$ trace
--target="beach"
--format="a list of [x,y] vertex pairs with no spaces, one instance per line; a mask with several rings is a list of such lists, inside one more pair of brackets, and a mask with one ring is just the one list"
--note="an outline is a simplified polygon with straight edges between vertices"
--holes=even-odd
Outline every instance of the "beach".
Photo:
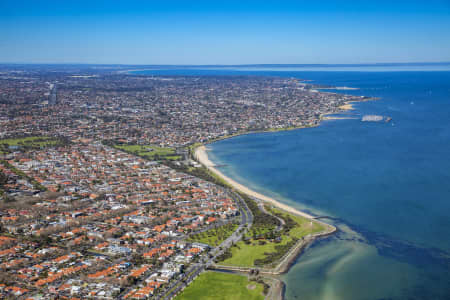
[[224,180],[231,186],[237,190],[250,196],[261,200],[271,204],[277,207],[290,213],[296,214],[304,217],[310,219],[314,219],[313,216],[282,203],[273,198],[267,196],[254,191],[230,178],[225,175],[217,169],[213,163],[209,160],[206,147],[203,145],[196,148],[194,154],[195,158],[203,165],[211,171],[222,178]]
[[[203,145],[195,148],[194,155],[195,159],[209,170],[219,176],[231,186],[235,189],[254,198],[264,201],[273,205],[279,208],[288,212],[302,216],[309,219],[314,219],[314,216],[298,210],[275,199],[257,192],[237,182],[229,177],[225,175],[219,170],[215,166],[213,162],[209,160],[206,146]],[[320,116],[319,120],[332,120],[355,119],[359,119],[354,117],[328,116],[329,115],[333,115],[333,113],[327,113]],[[349,101],[345,102],[345,104],[338,107],[340,110],[345,111],[354,110],[352,102],[363,102],[369,100],[361,100],[359,101]],[[332,231],[336,231],[335,227],[329,224],[316,220],[317,221],[328,226],[332,228]],[[303,127],[299,127],[294,129],[305,128]],[[370,100],[375,100],[375,98],[370,98]],[[228,138],[233,136],[229,136]]]
[[[361,299],[404,299],[418,297],[422,299],[449,299],[449,239],[443,239],[441,233],[448,234],[449,191],[445,184],[449,168],[449,129],[446,123],[449,110],[448,94],[450,74],[438,72],[378,73],[372,72],[364,74],[348,73],[347,86],[358,85],[362,88],[360,92],[370,98],[361,98],[361,103],[354,102],[355,112],[347,115],[336,112],[336,117],[361,117],[365,115],[390,115],[401,127],[383,123],[366,123],[356,120],[322,122],[319,127],[268,134],[250,134],[206,145],[208,157],[213,163],[229,166],[218,170],[244,185],[253,184],[273,193],[267,195],[279,201],[292,200],[284,203],[294,206],[296,201],[303,203],[321,215],[331,216],[330,222],[339,228],[339,234],[315,243],[295,259],[288,273],[281,276],[286,285],[286,299],[316,300],[329,298],[354,300]],[[306,74],[323,80],[327,84],[342,77],[341,73]],[[246,175],[241,182],[234,174]],[[434,205],[426,205],[431,197]]]
[[321,120],[357,120],[361,118],[351,117],[347,117],[331,116],[323,116],[322,115]]
[[347,102],[345,105],[339,106],[339,109],[344,110],[353,110],[354,108],[352,104]]

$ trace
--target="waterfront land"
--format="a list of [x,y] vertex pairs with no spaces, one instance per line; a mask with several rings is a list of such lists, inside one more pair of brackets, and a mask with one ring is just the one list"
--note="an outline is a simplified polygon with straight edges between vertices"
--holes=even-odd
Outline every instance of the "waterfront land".
[[232,223],[230,223],[225,225],[213,228],[208,230],[191,236],[187,241],[193,242],[197,242],[207,244],[211,246],[217,246],[219,245],[235,232],[239,225]]
[[347,104],[341,105],[339,108],[343,110],[353,110],[354,108],[352,104],[348,103]]
[[304,239],[307,235],[311,235],[322,232],[326,230],[325,226],[314,221],[311,221],[305,218],[286,213],[275,208],[270,211],[277,214],[285,220],[285,227],[290,227],[283,229],[280,233],[268,238],[260,234],[251,234],[243,240],[231,247],[231,257],[218,263],[222,265],[230,265],[244,267],[267,266],[274,268],[282,257],[298,242]]
[[[0,297],[91,297],[139,299],[145,298],[170,299],[190,285],[204,270],[222,268],[221,260],[239,268],[238,272],[249,274],[256,270],[266,274],[260,278],[265,293],[279,295],[267,289],[267,282],[281,290],[279,281],[267,274],[277,275],[287,271],[291,262],[305,246],[318,236],[332,232],[334,228],[276,200],[251,190],[220,173],[208,159],[203,144],[245,133],[284,130],[317,126],[323,115],[338,113],[342,105],[362,98],[347,95],[317,92],[314,87],[292,78],[245,76],[132,76],[110,68],[106,71],[87,67],[0,67],[0,109],[5,113],[0,115],[0,207],[0,255],[1,283]],[[190,157],[194,152],[201,165]]]
[[194,155],[196,159],[203,165],[215,174],[224,180],[229,185],[245,194],[255,198],[260,199],[284,210],[291,213],[302,216],[309,219],[313,219],[314,217],[306,213],[300,211],[292,207],[278,201],[273,198],[267,196],[252,190],[249,188],[239,183],[225,175],[216,168],[214,164],[209,159],[206,150],[206,146],[200,146],[195,149]]
[[[205,146],[199,146],[194,150],[194,155],[198,161],[206,167],[211,172],[222,179],[228,185],[249,197],[253,198],[275,207],[266,209],[262,203],[258,209],[262,210],[265,214],[279,219],[279,225],[276,229],[272,227],[265,225],[263,231],[254,224],[252,229],[244,239],[235,244],[231,248],[217,263],[223,268],[228,265],[232,266],[249,268],[256,267],[262,267],[265,269],[270,269],[272,273],[280,273],[284,272],[289,268],[283,263],[296,257],[304,246],[313,241],[315,237],[329,234],[335,231],[335,227],[317,220],[311,215],[304,213],[274,199],[256,192],[226,176],[216,168],[212,162],[208,159]],[[297,248],[297,251],[288,251]],[[288,253],[287,257],[283,257]]]

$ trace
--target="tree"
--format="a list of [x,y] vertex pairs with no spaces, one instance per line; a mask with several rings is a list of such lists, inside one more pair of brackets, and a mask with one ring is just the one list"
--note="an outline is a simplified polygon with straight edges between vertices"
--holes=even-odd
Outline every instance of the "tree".
[[8,176],[1,171],[0,172],[0,186],[6,184],[8,180]]

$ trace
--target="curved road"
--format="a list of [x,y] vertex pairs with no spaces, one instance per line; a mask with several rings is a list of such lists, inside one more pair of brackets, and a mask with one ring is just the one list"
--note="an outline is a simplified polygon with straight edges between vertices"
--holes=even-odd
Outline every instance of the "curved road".
[[253,223],[253,215],[245,202],[241,196],[229,189],[224,189],[235,201],[239,208],[241,219],[241,223],[234,233],[219,245],[210,251],[209,255],[212,258],[207,258],[203,257],[199,262],[194,264],[184,272],[189,275],[179,279],[168,286],[166,290],[171,292],[162,297],[162,296],[155,297],[158,299],[171,299],[176,295],[198,276],[202,271],[214,264],[215,259],[221,255],[230,247],[241,239],[246,229],[249,230]]

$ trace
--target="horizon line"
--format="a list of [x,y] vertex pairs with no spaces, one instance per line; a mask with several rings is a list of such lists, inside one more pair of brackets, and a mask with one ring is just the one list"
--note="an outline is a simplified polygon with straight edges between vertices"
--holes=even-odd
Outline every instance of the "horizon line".
[[291,66],[295,67],[306,66],[322,66],[320,67],[329,66],[400,66],[409,66],[432,65],[445,65],[450,64],[450,61],[442,61],[440,62],[392,62],[370,63],[314,63],[272,64],[268,63],[250,64],[134,64],[112,63],[81,63],[63,62],[59,63],[53,62],[40,63],[30,62],[0,62],[0,65],[25,65],[46,66],[44,65],[65,66],[75,65],[82,66],[115,66],[138,67],[257,67],[261,66],[268,67],[282,67]]

